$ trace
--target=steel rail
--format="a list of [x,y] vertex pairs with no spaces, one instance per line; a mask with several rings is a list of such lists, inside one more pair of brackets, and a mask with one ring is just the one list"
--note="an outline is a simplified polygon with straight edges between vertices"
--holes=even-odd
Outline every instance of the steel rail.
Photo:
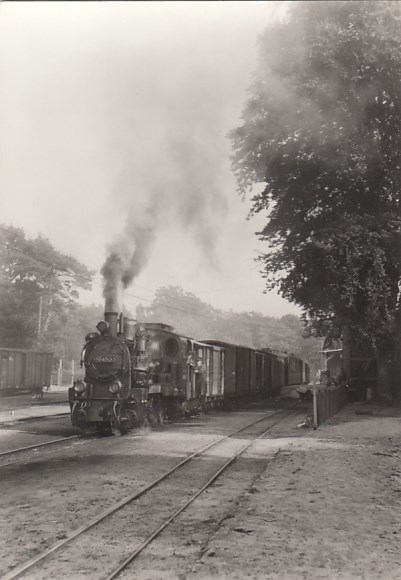
[[107,576],[105,580],[113,580],[120,575],[121,572],[125,570],[130,563],[139,556],[150,543],[159,536],[166,527],[171,523],[199,497],[206,490],[215,482],[226,469],[256,441],[263,437],[277,424],[298,412],[298,410],[272,424],[272,425],[261,434],[253,439],[248,443],[239,451],[232,456],[203,486],[198,492],[182,506],[177,510],[145,540],[121,563],[119,567],[115,569],[112,573]]
[[66,441],[73,439],[76,439],[80,436],[76,435],[71,436],[37,444],[19,448],[4,452],[0,452],[0,458],[10,455],[16,454],[20,453],[24,451],[28,451],[33,449],[40,448],[58,443]]
[[[60,413],[57,413],[49,415],[40,415],[24,417],[13,416],[14,418],[10,420],[6,421],[0,421],[0,429],[6,429],[10,425],[14,425],[17,423],[24,423],[37,420],[43,420],[48,419],[50,420],[59,417],[66,417],[70,415],[70,412],[64,412]],[[17,411],[18,413],[18,408]]]
[[45,551],[33,558],[18,566],[2,577],[2,580],[14,580],[21,577],[23,574],[68,544],[75,539],[93,528],[101,522],[127,505],[144,495],[176,471],[194,458],[210,448],[258,423],[259,423],[279,413],[294,407],[298,403],[295,403],[285,408],[266,415],[259,419],[243,427],[204,446],[191,454],[143,489],[120,501],[87,524],[70,533],[67,537],[61,540]]

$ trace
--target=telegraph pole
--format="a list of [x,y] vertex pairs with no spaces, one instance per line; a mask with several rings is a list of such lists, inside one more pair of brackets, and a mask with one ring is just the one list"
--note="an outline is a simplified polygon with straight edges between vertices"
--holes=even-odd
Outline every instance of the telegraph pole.
[[40,294],[39,301],[39,310],[38,319],[37,336],[39,342],[41,337],[41,333],[42,327],[41,329],[42,311],[42,294]]

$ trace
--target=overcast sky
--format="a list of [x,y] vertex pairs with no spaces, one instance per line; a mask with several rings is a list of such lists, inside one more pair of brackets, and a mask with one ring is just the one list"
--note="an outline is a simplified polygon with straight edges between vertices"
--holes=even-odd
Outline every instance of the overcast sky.
[[[227,132],[238,125],[253,71],[257,62],[257,37],[280,9],[275,2],[192,2],[0,3],[0,162],[1,222],[22,227],[30,238],[40,233],[49,238],[57,250],[72,255],[99,273],[112,243],[125,244],[132,250],[141,227],[151,232],[141,270],[124,296],[124,302],[132,311],[140,301],[135,295],[151,301],[154,289],[166,285],[178,285],[220,308],[238,310],[256,310],[275,317],[300,311],[274,294],[263,295],[264,283],[254,259],[262,248],[254,234],[264,221],[245,220],[250,206],[239,199],[230,166]],[[100,273],[92,293],[83,297],[85,302],[102,302]]]

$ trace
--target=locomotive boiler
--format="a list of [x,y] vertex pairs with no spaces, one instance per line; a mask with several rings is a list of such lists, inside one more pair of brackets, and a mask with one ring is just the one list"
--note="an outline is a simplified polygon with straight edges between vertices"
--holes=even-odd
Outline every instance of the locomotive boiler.
[[84,430],[94,425],[99,432],[111,430],[125,432],[136,424],[142,421],[145,414],[147,401],[147,386],[145,381],[133,384],[133,350],[135,345],[134,334],[134,321],[126,320],[116,312],[106,312],[104,321],[98,323],[96,332],[91,333],[86,336],[81,363],[85,370],[84,380],[75,381],[73,387],[69,391],[69,397],[72,424]]

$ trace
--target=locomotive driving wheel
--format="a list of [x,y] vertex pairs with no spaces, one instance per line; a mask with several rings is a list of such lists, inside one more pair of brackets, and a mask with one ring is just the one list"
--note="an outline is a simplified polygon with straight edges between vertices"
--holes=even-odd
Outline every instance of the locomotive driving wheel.
[[125,416],[120,418],[120,429],[122,434],[125,434],[134,427],[137,420],[137,417],[135,411],[131,409],[125,409],[124,415]]
[[122,413],[115,414],[115,418],[111,421],[111,425],[112,433],[117,436],[125,435],[134,427],[137,422],[137,415],[134,409],[126,408],[120,412]]

